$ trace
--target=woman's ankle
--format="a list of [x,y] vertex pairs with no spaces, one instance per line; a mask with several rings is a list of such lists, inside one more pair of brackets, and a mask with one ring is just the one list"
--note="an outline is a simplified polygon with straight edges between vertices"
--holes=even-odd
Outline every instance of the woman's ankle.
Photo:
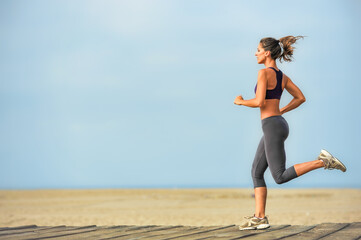
[[263,219],[265,216],[265,214],[254,214],[254,217],[261,219]]

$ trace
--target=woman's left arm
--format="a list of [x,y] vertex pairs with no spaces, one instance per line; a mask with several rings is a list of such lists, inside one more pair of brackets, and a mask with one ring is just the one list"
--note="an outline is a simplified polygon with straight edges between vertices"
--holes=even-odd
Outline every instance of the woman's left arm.
[[248,100],[244,100],[242,96],[237,96],[234,102],[234,104],[247,106],[248,107],[256,108],[257,107],[262,107],[265,103],[265,99],[267,83],[266,75],[266,71],[265,69],[261,69],[258,73],[257,88],[256,93],[256,97],[252,99]]

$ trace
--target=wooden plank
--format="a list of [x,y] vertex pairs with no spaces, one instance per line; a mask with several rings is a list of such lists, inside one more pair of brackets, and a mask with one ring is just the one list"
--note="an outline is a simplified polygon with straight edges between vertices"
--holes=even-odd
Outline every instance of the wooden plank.
[[30,225],[24,226],[3,228],[0,232],[0,240],[4,239],[19,240],[56,238],[55,240],[85,239],[89,240],[108,239],[125,239],[129,240],[134,239],[155,239],[159,240],[172,239],[183,240],[206,239],[225,240],[246,238],[249,239],[281,239],[310,240],[308,239],[336,240],[361,239],[361,221],[354,223],[325,223],[314,226],[300,226],[276,225],[264,230],[250,230],[240,231],[236,225],[220,226],[204,226],[200,227],[194,226],[159,226],[155,225],[141,226],[128,225],[110,226],[98,226],[94,225],[81,227],[73,226],[42,226]]
[[67,227],[62,231],[48,232],[44,232],[44,233],[40,231],[38,232],[35,231],[31,233],[24,233],[17,235],[10,236],[12,240],[19,240],[26,239],[30,240],[35,239],[44,239],[54,237],[69,236],[81,233],[91,231],[95,231],[97,226],[93,225],[89,225],[91,226],[78,227],[70,229],[68,231]]
[[40,226],[37,228],[36,228],[31,231],[24,232],[22,231],[17,232],[13,234],[9,235],[0,236],[0,239],[9,239],[10,237],[15,240],[26,239],[30,237],[39,236],[40,236],[43,234],[50,233],[63,232],[70,231],[76,229],[81,229],[85,227],[71,227],[63,225],[60,226],[48,227],[44,226]]
[[[128,240],[133,239],[145,238],[148,239],[176,239],[184,237],[186,237],[190,240],[190,236],[218,230],[229,228],[235,226],[233,225],[229,225],[227,226],[216,226],[202,227],[198,227],[186,229],[173,233],[166,233],[162,232],[157,234],[153,234],[141,236],[130,236],[133,237]],[[118,239],[122,239],[124,238],[120,238]]]
[[[312,226],[307,226],[297,225],[293,225],[295,226],[291,226],[277,230],[273,231],[264,232],[260,234],[253,235],[248,237],[248,239],[253,240],[269,240],[278,239],[295,235],[299,233],[307,231],[315,227],[314,225]],[[239,239],[237,238],[232,238],[235,239]]]
[[168,234],[177,234],[185,232],[194,231],[201,231],[199,230],[207,227],[187,226],[179,226],[176,228],[172,228],[168,226],[169,227],[165,227],[162,229],[156,229],[152,231],[148,231],[135,234],[130,234],[124,235],[126,234],[114,236],[111,238],[103,238],[106,239],[133,239],[133,238],[137,239],[141,238],[150,237]]
[[326,236],[336,232],[348,226],[350,224],[346,223],[323,223],[318,225],[314,228],[308,231],[297,234],[296,235],[284,238],[282,239],[291,240],[295,239],[300,240],[308,240],[319,239]]
[[276,226],[271,226],[270,228],[262,230],[248,230],[240,231],[238,227],[239,226],[230,229],[227,231],[222,231],[213,233],[203,234],[200,236],[193,238],[189,238],[192,239],[210,239],[223,240],[236,239],[243,238],[259,234],[266,232],[278,230],[284,228],[291,226],[289,225],[274,225]]
[[54,228],[52,227],[38,227],[36,228],[29,228],[19,229],[15,229],[0,231],[0,239],[4,237],[4,236],[15,235],[26,233],[32,233],[32,232],[40,230]]
[[81,232],[77,234],[61,236],[54,239],[59,240],[63,240],[82,239],[87,239],[87,240],[91,237],[97,237],[94,239],[100,239],[106,234],[112,233],[116,231],[120,231],[121,228],[117,227],[98,227],[93,231]]
[[96,231],[95,235],[89,236],[87,240],[96,240],[100,237],[103,239],[110,239],[114,237],[123,236],[130,236],[133,234],[148,232],[153,231],[161,230],[171,228],[177,228],[177,226],[165,227],[163,226],[149,225],[147,226],[134,226],[130,228],[126,229],[114,229],[114,231],[100,236],[99,236]]
[[356,239],[360,239],[361,237],[361,222],[356,222],[349,224],[349,225],[342,229],[323,238],[321,239],[324,240],[343,240]]
[[175,237],[182,236],[187,233],[188,234],[196,233],[199,232],[204,231],[208,231],[213,229],[217,229],[221,226],[203,226],[199,227],[195,226],[187,226],[180,229],[175,229],[178,231],[163,231],[154,233],[150,233],[146,235],[137,237],[136,239],[140,238],[153,239],[166,239],[170,237]]
[[170,231],[173,232],[177,232],[189,229],[189,228],[193,229],[197,229],[197,227],[185,227],[180,225],[178,226],[159,226],[156,228],[145,231],[137,232],[138,233],[130,232],[122,232],[113,234],[110,236],[102,237],[102,239],[131,239],[135,237],[137,238],[137,239],[142,237],[151,235],[158,234],[158,232],[166,232]]
[[190,231],[178,233],[177,235],[166,235],[160,236],[157,238],[157,236],[155,236],[151,238],[146,238],[148,239],[194,239],[199,238],[204,234],[214,234],[218,232],[224,232],[224,231],[228,232],[232,230],[232,229],[236,227],[235,225],[229,225],[227,226],[211,226],[202,228],[198,228],[197,231],[191,232]]
[[89,240],[94,239],[102,239],[116,235],[120,233],[131,235],[135,233],[146,231],[148,231],[151,229],[159,228],[159,226],[151,225],[149,226],[134,226],[122,227],[118,226],[104,227],[98,227],[96,231],[80,233],[71,237],[68,236],[58,237],[57,240],[80,239],[85,239]]
[[25,232],[18,232],[14,234],[2,236],[1,235],[0,240],[3,239],[7,239],[12,238],[10,239],[17,240],[26,239],[30,237],[39,236],[40,236],[47,233],[58,232],[62,232],[69,231],[75,229],[79,229],[79,227],[68,227],[64,225],[60,225],[62,226],[46,227],[40,227],[36,228],[31,231]]
[[10,227],[5,227],[0,229],[0,231],[9,230],[16,230],[23,229],[36,228],[39,226],[35,225],[23,225],[25,226]]

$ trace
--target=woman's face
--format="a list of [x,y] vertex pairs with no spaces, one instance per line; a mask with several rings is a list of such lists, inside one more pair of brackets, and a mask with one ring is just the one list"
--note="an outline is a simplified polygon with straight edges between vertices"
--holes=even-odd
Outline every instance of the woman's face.
[[260,64],[264,63],[266,59],[269,54],[269,51],[265,51],[264,48],[263,48],[261,43],[260,42],[257,48],[257,52],[256,50],[255,56],[257,57],[257,61],[259,65]]

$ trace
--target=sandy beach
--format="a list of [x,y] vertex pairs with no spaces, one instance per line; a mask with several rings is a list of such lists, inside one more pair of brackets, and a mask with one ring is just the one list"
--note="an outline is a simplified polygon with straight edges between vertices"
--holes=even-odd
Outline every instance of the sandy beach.
[[[95,225],[101,226],[108,225],[175,225],[206,226],[239,224],[244,215],[252,215],[254,211],[253,189],[101,189],[91,190],[0,190],[0,226],[5,227],[34,224],[41,226],[65,225],[72,226]],[[330,222],[340,223],[361,221],[361,189],[268,189],[267,214],[271,224],[300,224],[309,225]]]

